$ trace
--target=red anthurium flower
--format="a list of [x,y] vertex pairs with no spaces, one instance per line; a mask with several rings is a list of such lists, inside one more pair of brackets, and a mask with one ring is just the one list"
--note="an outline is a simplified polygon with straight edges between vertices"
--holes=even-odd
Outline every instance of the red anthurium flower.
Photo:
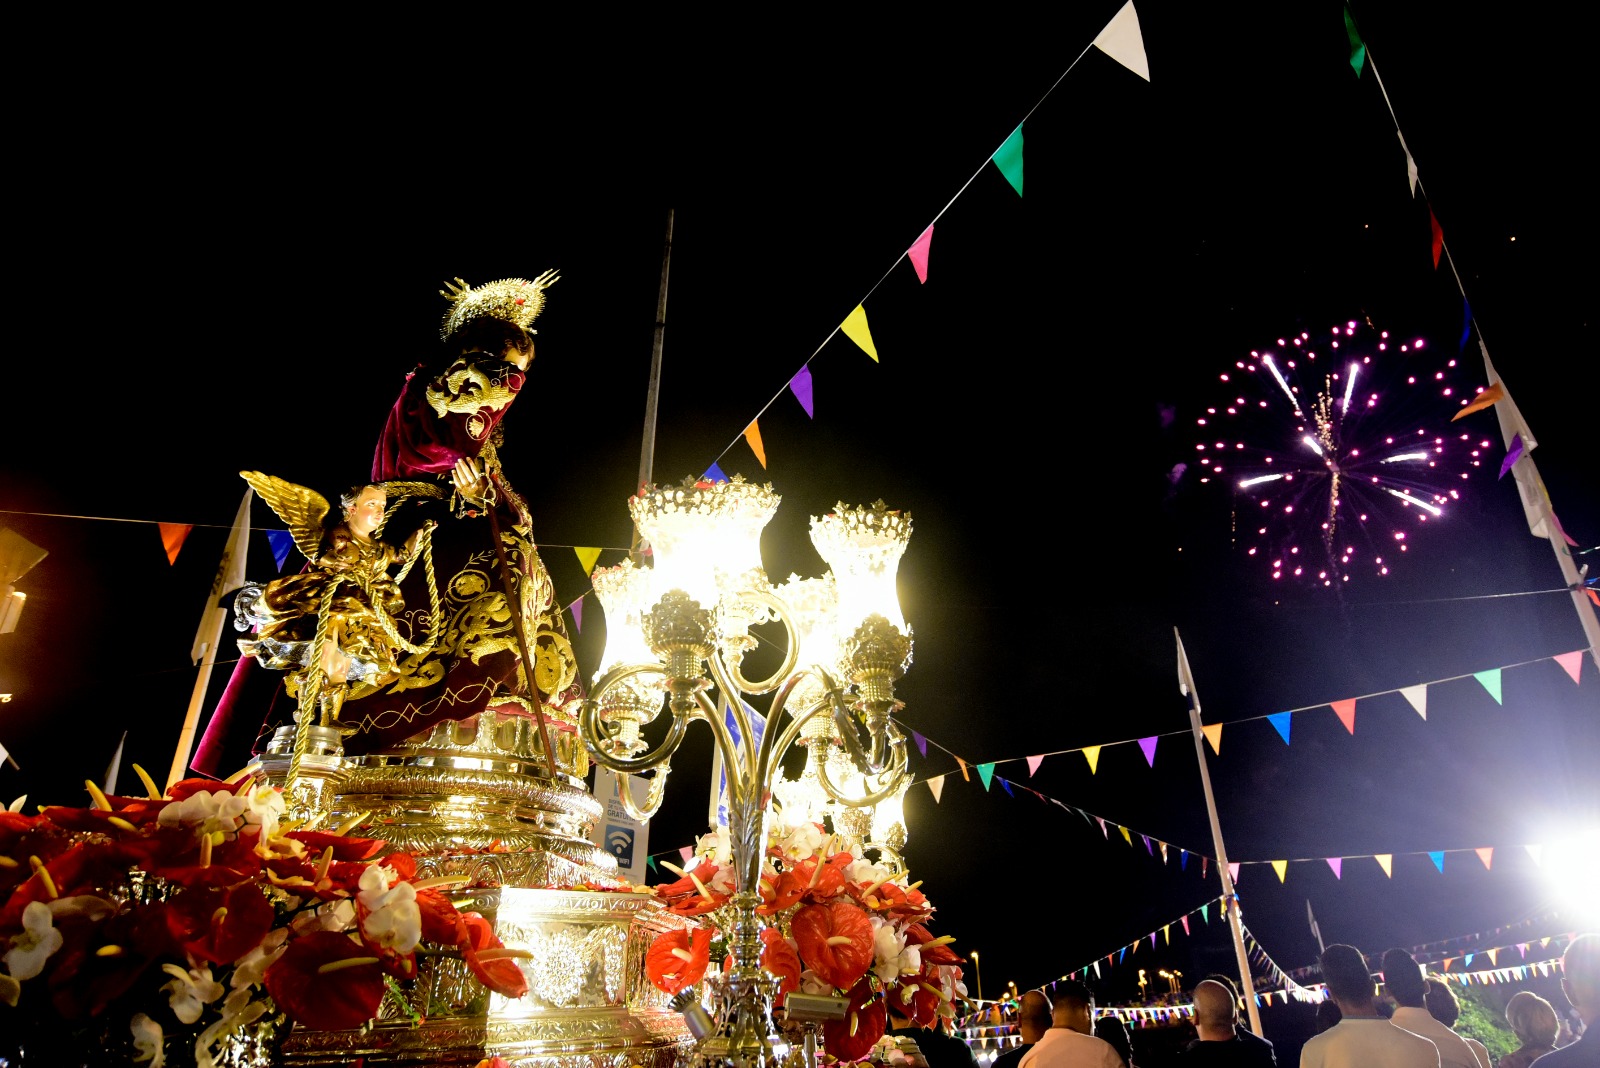
[[901,976],[891,988],[887,996],[895,1012],[924,1027],[932,1026],[938,1021],[938,1011],[941,1001],[938,977],[932,973],[932,966],[927,965],[917,974]]
[[[120,843],[102,843],[79,842],[45,862],[44,872],[35,872],[17,886],[0,910],[0,935],[10,935],[21,929],[21,916],[27,905],[33,901],[49,901],[56,897],[67,897],[94,893],[105,886],[114,885],[137,858]],[[43,873],[48,872],[48,882]]]
[[423,941],[459,947],[467,947],[471,937],[457,908],[443,893],[436,889],[417,890],[416,901],[420,911],[422,936]]
[[822,1027],[825,1048],[828,1054],[843,1062],[857,1061],[866,1056],[886,1031],[887,1013],[883,1000],[875,996],[868,981],[862,979],[850,990],[849,1005],[843,1020],[825,1022]]
[[[334,849],[334,861],[364,861],[370,859],[387,844],[377,839],[360,838],[313,831],[293,831],[281,836],[302,843],[312,855],[319,855],[330,846]],[[391,861],[395,858],[386,858],[385,862],[398,871],[398,867]],[[414,861],[412,861],[412,870],[414,875]]]
[[[801,899],[813,903],[827,901],[843,892],[846,882],[842,866],[831,861],[822,861],[819,857],[800,862],[792,869],[800,889]],[[835,854],[835,857],[848,857],[848,854]]]
[[765,915],[774,915],[799,903],[808,887],[793,870],[786,870],[775,877],[770,876],[763,879],[760,888],[762,902],[757,909],[758,913]]
[[789,992],[799,988],[802,972],[804,967],[796,950],[776,927],[763,928],[760,936],[763,946],[760,957],[760,965],[765,971],[782,980],[775,1003],[781,1006]]
[[494,934],[489,922],[478,912],[460,913],[461,928],[465,937],[460,946],[465,960],[474,976],[489,989],[508,998],[520,998],[528,989],[527,980],[515,958],[496,955],[504,949],[502,942]]
[[949,948],[947,944],[933,944],[937,941],[923,924],[915,923],[905,929],[906,942],[907,946],[918,946],[922,962],[927,965],[961,964],[964,959]]
[[218,964],[232,963],[260,944],[275,922],[275,910],[258,885],[247,881],[228,888],[188,888],[177,896],[169,913],[169,927],[190,955]]
[[656,938],[647,952],[646,969],[652,984],[665,993],[672,994],[699,981],[703,976],[709,962],[709,953],[712,935],[709,929],[698,928],[692,931],[681,930],[664,933]]
[[377,1013],[385,989],[384,972],[377,960],[365,947],[338,932],[322,931],[291,939],[283,955],[265,972],[265,985],[278,1006],[299,1024],[311,1029],[328,1030],[359,1028]]
[[799,947],[800,957],[825,982],[841,990],[848,989],[864,976],[874,959],[874,937],[868,914],[852,901],[842,900],[824,904],[806,905],[791,920],[791,932]]
[[698,880],[700,885],[708,885],[719,870],[719,866],[703,860],[700,864],[674,882],[660,884],[655,887],[655,891],[658,896],[668,899],[699,894]]

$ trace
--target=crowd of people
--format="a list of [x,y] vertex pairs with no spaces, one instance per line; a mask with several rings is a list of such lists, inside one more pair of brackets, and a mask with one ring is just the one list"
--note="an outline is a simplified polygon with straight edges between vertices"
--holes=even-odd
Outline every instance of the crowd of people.
[[[1495,1061],[1482,1041],[1457,1033],[1460,1006],[1448,983],[1428,975],[1408,950],[1396,948],[1383,953],[1377,975],[1360,949],[1342,943],[1326,947],[1319,960],[1329,997],[1316,1008],[1316,1034],[1304,1043],[1299,1056],[1299,1068],[1530,1068],[1600,1068],[1600,934],[1583,934],[1572,940],[1563,955],[1561,987],[1576,1022],[1568,1028],[1562,1010],[1531,990],[1517,993],[1505,1004],[1504,1019],[1520,1046]],[[1274,1044],[1252,1032],[1241,1020],[1242,997],[1229,977],[1213,974],[1193,988],[1193,1037],[1175,1049],[1138,1049],[1122,1021],[1111,1013],[1096,1016],[1094,996],[1085,984],[1072,979],[1020,995],[1015,1020],[1020,1044],[994,1058],[991,1068],[1161,1068],[1165,1065],[1275,1067],[1279,1064]],[[941,1051],[941,1057],[927,1056],[930,1068],[977,1068],[970,1051]]]

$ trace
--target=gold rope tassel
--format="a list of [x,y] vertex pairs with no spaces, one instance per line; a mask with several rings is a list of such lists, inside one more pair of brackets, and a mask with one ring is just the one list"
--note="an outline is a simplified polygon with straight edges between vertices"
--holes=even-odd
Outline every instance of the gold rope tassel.
[[318,623],[310,655],[310,668],[301,683],[295,745],[291,763],[284,788],[285,800],[292,799],[303,756],[309,745],[309,733],[313,712],[319,703],[318,699],[323,685],[322,652],[326,642],[332,602],[343,578],[335,575],[329,583],[319,608]]

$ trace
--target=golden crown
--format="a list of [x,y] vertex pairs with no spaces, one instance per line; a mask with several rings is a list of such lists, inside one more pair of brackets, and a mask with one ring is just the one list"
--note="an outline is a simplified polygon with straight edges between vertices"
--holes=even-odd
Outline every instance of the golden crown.
[[500,279],[474,288],[458,277],[439,292],[451,302],[451,309],[445,317],[441,329],[441,338],[447,339],[465,324],[480,317],[487,316],[514,323],[532,333],[531,324],[544,309],[546,289],[560,278],[557,271],[551,268],[531,281],[519,278]]

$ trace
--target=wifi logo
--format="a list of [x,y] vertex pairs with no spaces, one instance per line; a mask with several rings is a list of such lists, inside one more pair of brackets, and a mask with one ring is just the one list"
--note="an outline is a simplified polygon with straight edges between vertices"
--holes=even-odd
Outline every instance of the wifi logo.
[[605,828],[605,848],[616,857],[620,866],[631,867],[635,840],[635,833],[632,828],[609,824]]

